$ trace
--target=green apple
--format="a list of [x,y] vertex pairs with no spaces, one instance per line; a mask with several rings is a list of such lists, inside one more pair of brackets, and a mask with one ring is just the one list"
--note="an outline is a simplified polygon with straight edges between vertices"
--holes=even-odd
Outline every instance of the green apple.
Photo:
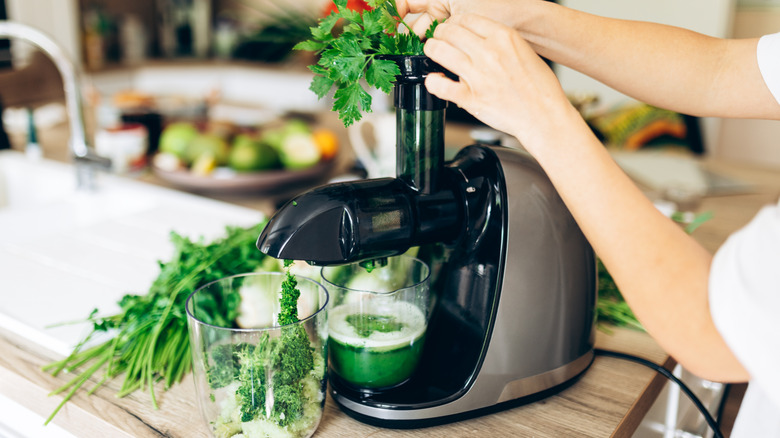
[[275,167],[279,164],[279,157],[277,152],[272,146],[267,143],[259,141],[246,134],[238,134],[234,140],[228,158],[228,166],[239,171],[254,171],[267,169]]
[[199,134],[192,139],[186,149],[183,158],[186,163],[190,164],[194,162],[202,155],[207,154],[211,154],[216,161],[217,165],[225,164],[227,160],[229,149],[227,142],[219,136],[212,134]]
[[160,136],[158,149],[162,152],[171,154],[181,159],[184,158],[185,153],[190,143],[198,134],[197,128],[192,124],[188,122],[176,122],[166,126]]
[[280,153],[280,159],[285,168],[292,170],[304,169],[312,166],[319,162],[321,157],[321,153],[319,148],[315,142],[313,137],[310,133],[296,132],[286,136],[281,146]]

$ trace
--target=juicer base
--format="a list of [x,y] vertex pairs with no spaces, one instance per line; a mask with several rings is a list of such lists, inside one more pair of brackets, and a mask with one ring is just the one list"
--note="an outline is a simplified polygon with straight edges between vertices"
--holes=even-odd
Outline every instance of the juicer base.
[[[583,358],[587,360],[585,367],[575,375],[567,380],[549,388],[518,398],[475,409],[436,417],[420,418],[414,418],[413,413],[406,418],[398,418],[397,411],[415,411],[416,407],[407,405],[402,407],[396,406],[388,406],[384,411],[388,413],[393,413],[392,418],[384,418],[363,414],[347,407],[356,401],[341,394],[331,385],[331,396],[342,411],[351,417],[363,423],[379,427],[393,429],[413,429],[431,427],[470,419],[518,407],[542,400],[559,393],[575,384],[587,372],[595,357],[592,350],[575,362],[581,362]],[[384,410],[377,410],[377,414],[381,415]]]

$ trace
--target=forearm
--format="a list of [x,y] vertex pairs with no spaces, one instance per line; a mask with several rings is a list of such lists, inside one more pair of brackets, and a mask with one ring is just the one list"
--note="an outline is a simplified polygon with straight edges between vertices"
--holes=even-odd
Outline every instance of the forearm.
[[653,23],[612,19],[593,15],[570,9],[549,2],[529,1],[522,16],[511,15],[512,24],[539,54],[555,62],[577,70],[643,102],[684,113],[702,116],[770,118],[780,119],[780,107],[766,88],[756,62],[756,40],[730,40],[714,38],[680,28]]
[[[644,326],[660,345],[688,369],[705,378],[724,381],[747,380],[747,375],[716,330],[709,311],[708,298],[708,279],[711,255],[674,223],[662,215],[617,166],[604,148],[589,132],[572,108],[569,115],[557,115],[559,123],[570,129],[549,131],[553,133],[537,145],[527,145],[549,176],[599,256],[609,270],[628,303]],[[560,144],[576,144],[578,147],[560,148]]]

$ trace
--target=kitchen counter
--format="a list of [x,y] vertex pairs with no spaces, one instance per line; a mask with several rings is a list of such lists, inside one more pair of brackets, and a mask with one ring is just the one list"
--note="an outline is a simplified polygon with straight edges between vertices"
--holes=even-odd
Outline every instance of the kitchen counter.
[[[629,437],[641,421],[664,383],[664,378],[652,371],[639,365],[611,358],[596,357],[590,369],[570,387],[557,394],[538,402],[457,423],[416,430],[399,430],[383,429],[363,424],[346,416],[328,397],[324,416],[315,437],[457,437],[474,436],[478,432],[489,431],[490,436],[583,437]],[[80,391],[55,417],[54,423],[80,437],[208,437],[208,429],[200,416],[190,376],[166,392],[156,391],[160,410],[153,410],[148,392],[137,392],[123,398],[115,398],[119,382],[110,382],[89,396]],[[55,378],[39,369],[57,356],[0,328],[0,393],[46,418],[61,400],[60,396],[46,396],[49,392],[66,382],[67,376]],[[646,334],[625,329],[613,329],[611,334],[598,332],[597,347],[637,354],[671,368],[675,364]]]
[[[570,387],[541,401],[465,421],[425,429],[407,430],[382,429],[363,424],[343,414],[329,398],[316,436],[321,437],[446,437],[475,436],[486,433],[491,436],[578,437],[631,437],[665,383],[664,377],[640,365],[613,358],[596,357],[591,367]],[[191,378],[164,392],[160,389],[156,392],[160,410],[152,408],[148,392],[137,392],[120,399],[115,397],[119,382],[110,382],[89,396],[79,391],[55,418],[54,423],[78,437],[207,437],[209,432],[199,412]],[[62,398],[46,394],[68,381],[68,376],[54,377],[40,370],[41,366],[59,358],[57,354],[19,337],[11,331],[0,329],[0,393],[45,418],[57,405]],[[776,202],[780,194],[780,172],[713,161],[706,161],[704,167],[752,184],[749,191],[732,195],[705,197],[699,209],[713,211],[714,217],[693,234],[708,250],[713,251],[724,241],[727,235],[749,221],[762,205]],[[639,355],[671,369],[676,364],[647,334],[620,328],[612,328],[609,333],[597,331],[596,347]],[[251,200],[216,196],[224,201],[237,203],[266,212],[273,206],[268,199]]]

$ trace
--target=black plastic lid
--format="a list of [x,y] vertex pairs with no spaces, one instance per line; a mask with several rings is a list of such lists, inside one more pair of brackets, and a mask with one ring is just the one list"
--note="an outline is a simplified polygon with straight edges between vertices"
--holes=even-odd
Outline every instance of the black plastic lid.
[[424,81],[429,73],[440,72],[451,78],[457,78],[450,72],[424,55],[380,55],[379,59],[393,60],[398,66],[401,72],[396,78],[396,84],[394,88],[394,107],[410,111],[428,111],[446,109],[447,102],[429,93],[424,85]]

